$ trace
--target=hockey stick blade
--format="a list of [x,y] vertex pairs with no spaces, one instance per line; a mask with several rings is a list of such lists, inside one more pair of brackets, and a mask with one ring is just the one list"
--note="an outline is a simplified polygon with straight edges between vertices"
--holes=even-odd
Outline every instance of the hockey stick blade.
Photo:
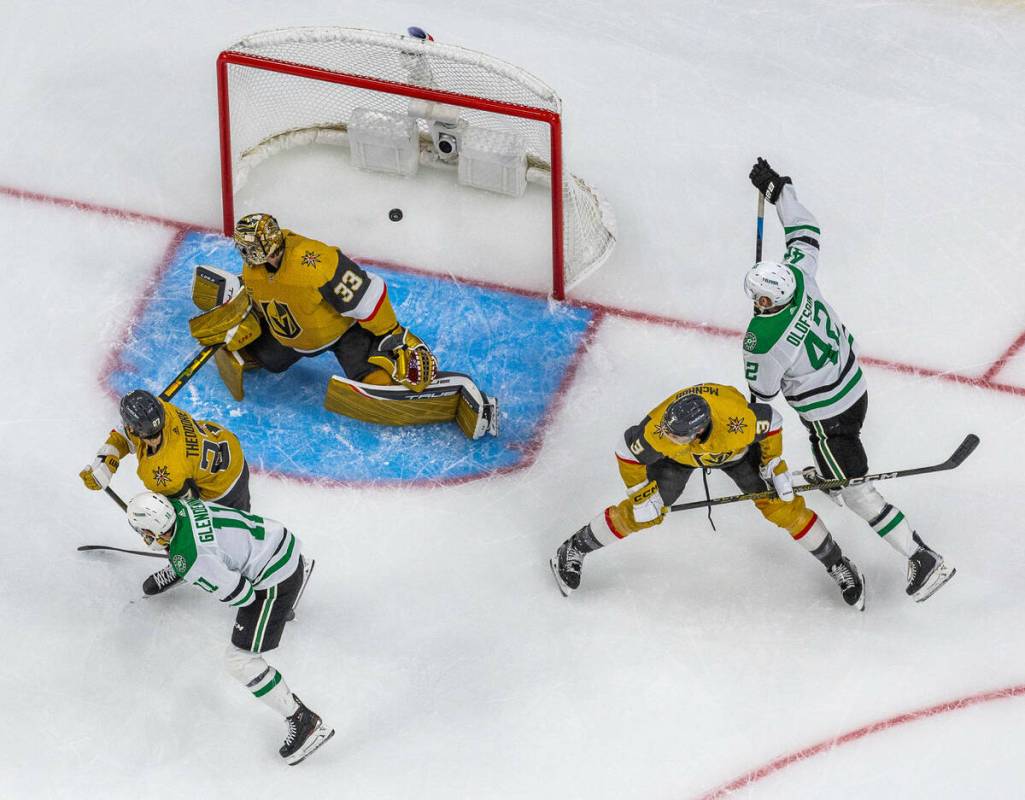
[[101,545],[83,545],[76,548],[80,552],[91,551],[96,551],[105,550],[150,557],[163,558],[167,559],[167,556],[159,553],[121,548],[117,547]]
[[[976,448],[981,441],[976,434],[968,434],[951,456],[946,461],[930,466],[872,474],[852,479],[836,479],[823,481],[819,483],[794,486],[792,491],[799,493],[819,490],[824,491],[843,488],[847,486],[943,471],[954,469],[961,465]],[[715,498],[707,501],[697,501],[669,506],[671,511],[680,511],[751,500],[772,499],[778,497],[774,491],[766,491]]]
[[950,469],[955,468],[965,461],[977,447],[981,441],[976,434],[968,434],[960,445],[947,462]]

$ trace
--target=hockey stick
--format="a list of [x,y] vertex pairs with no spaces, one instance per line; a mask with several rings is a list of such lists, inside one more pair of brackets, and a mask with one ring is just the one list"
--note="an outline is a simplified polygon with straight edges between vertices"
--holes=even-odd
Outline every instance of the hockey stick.
[[154,552],[142,551],[102,545],[82,545],[77,548],[78,551],[86,551],[105,550],[150,557],[167,558],[167,556]]
[[[851,479],[838,479],[826,480],[816,484],[808,484],[792,487],[795,493],[817,490],[827,491],[853,485],[954,469],[964,462],[980,443],[979,436],[969,433],[951,456],[944,462],[931,466],[873,474]],[[672,505],[669,509],[673,512],[750,500],[773,499],[777,497],[776,491],[765,491]]]
[[[159,395],[160,399],[168,401],[175,396],[222,345],[221,343],[207,346],[200,350]],[[104,491],[123,511],[127,511],[127,504],[109,485]]]
[[295,611],[304,593],[312,574],[315,563],[315,559],[310,559],[309,563],[304,570],[303,581],[294,603],[286,616],[286,621],[291,621],[295,619]]
[[764,212],[765,198],[762,192],[758,190],[756,243],[756,255],[755,262],[757,263],[761,261],[763,239],[764,219]]

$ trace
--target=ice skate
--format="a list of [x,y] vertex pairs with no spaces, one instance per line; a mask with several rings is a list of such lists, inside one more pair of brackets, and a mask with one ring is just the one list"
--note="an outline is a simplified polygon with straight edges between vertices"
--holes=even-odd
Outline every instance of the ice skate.
[[334,734],[334,730],[324,726],[320,717],[305,706],[299,698],[293,694],[293,698],[298,705],[297,709],[286,721],[288,725],[288,732],[279,753],[291,766],[303,761],[330,739]]
[[939,589],[956,574],[956,568],[944,561],[943,557],[925,545],[918,535],[914,532],[913,539],[919,547],[908,561],[908,568],[906,593],[917,602],[921,602],[927,599]]
[[846,557],[842,557],[828,572],[839,587],[845,602],[860,612],[865,608],[865,581],[864,576],[857,566]]
[[550,559],[550,565],[562,596],[567,596],[579,587],[581,574],[582,563],[585,553],[577,549],[574,545],[574,538],[570,537],[558,549],[556,555]]
[[162,569],[146,578],[143,584],[143,593],[150,596],[162,593],[177,584],[181,579],[170,564],[169,564]]

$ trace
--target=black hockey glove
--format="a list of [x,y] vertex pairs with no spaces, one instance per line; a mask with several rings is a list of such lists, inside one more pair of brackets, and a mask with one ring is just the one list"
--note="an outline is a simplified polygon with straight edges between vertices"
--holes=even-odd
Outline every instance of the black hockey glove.
[[759,157],[750,172],[749,177],[752,183],[766,198],[770,203],[775,204],[778,199],[784,185],[793,183],[789,176],[780,176],[769,164],[764,158]]

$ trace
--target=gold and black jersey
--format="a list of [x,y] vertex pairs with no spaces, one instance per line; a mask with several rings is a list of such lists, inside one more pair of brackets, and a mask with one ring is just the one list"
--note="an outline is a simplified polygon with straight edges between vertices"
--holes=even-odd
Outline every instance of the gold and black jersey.
[[317,240],[305,238],[288,230],[282,230],[284,237],[284,251],[279,269],[268,269],[266,265],[243,264],[242,280],[266,327],[278,342],[299,352],[312,353],[330,346],[353,324],[358,323],[377,335],[388,333],[397,323],[385,282],[378,276],[367,272],[337,249]]
[[[664,458],[695,468],[720,468],[740,459],[751,445],[772,435],[763,448],[762,461],[777,455],[777,444],[781,450],[778,424],[773,430],[773,412],[770,406],[758,403],[750,404],[736,388],[719,384],[705,383],[685,388],[669,396],[645,416],[641,423],[628,429],[624,435],[627,452],[618,458],[620,471],[626,486],[633,486],[646,480],[646,466]],[[663,418],[669,405],[686,394],[698,394],[708,402],[711,415],[711,426],[703,437],[686,444],[680,444],[669,439],[663,424]]]
[[148,490],[171,497],[177,497],[187,492],[194,485],[202,500],[215,501],[228,494],[235,485],[243,470],[244,458],[240,442],[232,432],[213,422],[193,419],[187,412],[170,403],[161,400],[165,411],[165,425],[159,447],[152,453],[141,439],[120,429],[113,431],[108,441],[118,450],[122,459],[131,452],[138,457],[138,475]]

